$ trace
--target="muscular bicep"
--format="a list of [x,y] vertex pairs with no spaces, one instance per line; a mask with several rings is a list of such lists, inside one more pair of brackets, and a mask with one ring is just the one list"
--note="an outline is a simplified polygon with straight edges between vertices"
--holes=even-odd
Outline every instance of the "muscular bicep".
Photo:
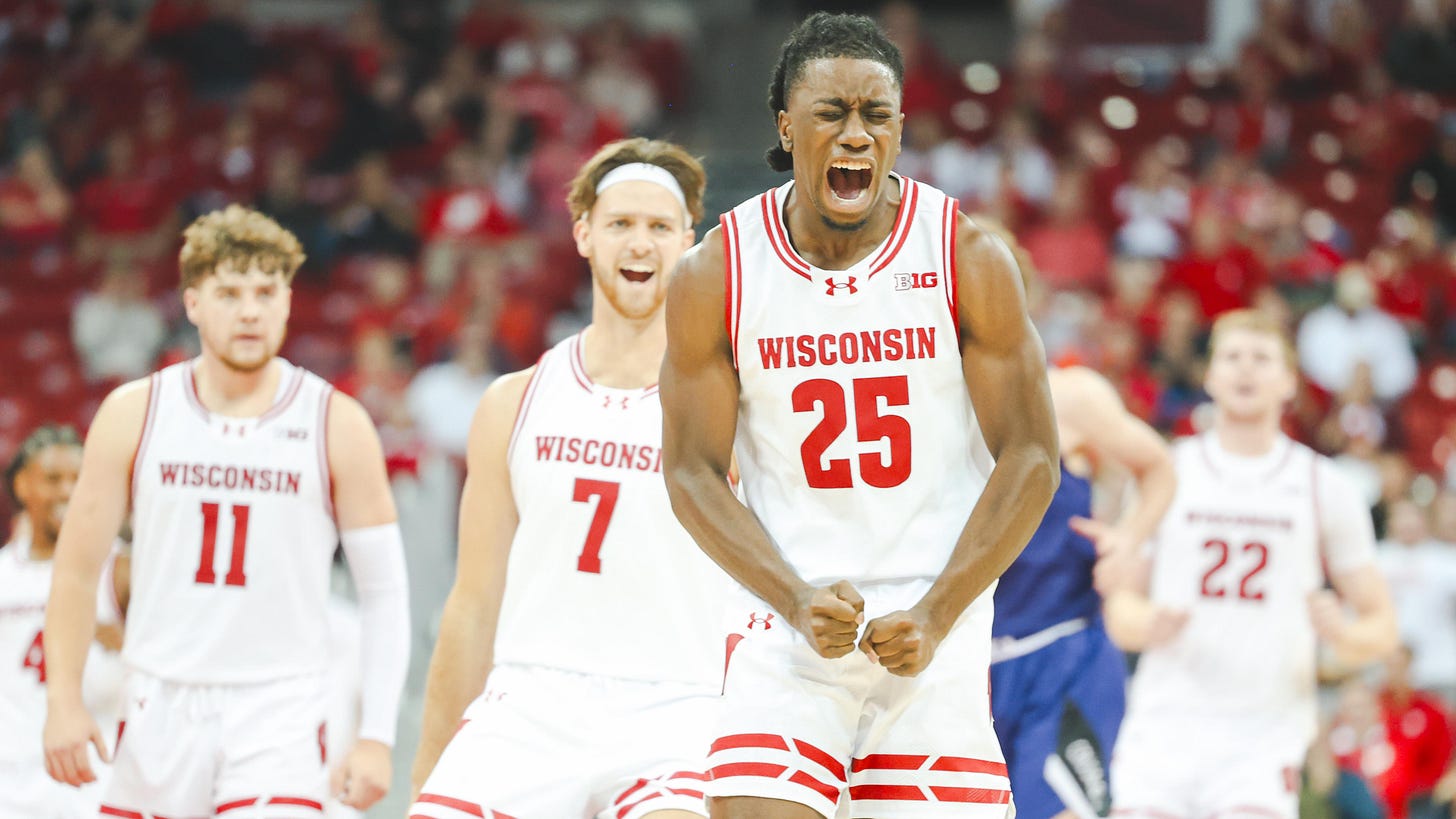
[[329,398],[327,433],[328,460],[337,526],[341,532],[395,522],[397,515],[389,484],[379,437],[368,414],[356,400],[346,395],[334,391]]
[[961,217],[956,258],[958,291],[957,303],[964,374],[988,449],[997,457],[1009,445],[1032,442],[1050,446],[1055,456],[1056,431],[1046,373],[1044,348],[1027,312],[1025,296],[1017,264],[1004,241],[977,228],[965,217]]
[[465,595],[478,606],[498,604],[503,590],[507,561],[519,519],[509,474],[509,443],[523,397],[535,369],[504,376],[493,383],[482,398],[472,421],[468,444],[466,478],[462,494],[459,516],[459,542],[456,579],[452,595]]
[[710,231],[702,243],[683,258],[669,285],[666,312],[668,343],[659,380],[664,420],[663,438],[664,458],[670,486],[677,467],[706,468],[727,477],[732,465],[732,446],[736,428],[739,387],[730,340],[724,320],[724,263],[718,230]]

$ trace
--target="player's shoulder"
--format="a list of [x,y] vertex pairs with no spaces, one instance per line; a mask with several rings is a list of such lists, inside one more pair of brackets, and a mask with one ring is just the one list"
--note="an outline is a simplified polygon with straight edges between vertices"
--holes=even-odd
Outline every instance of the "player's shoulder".
[[481,408],[490,407],[515,407],[519,405],[531,383],[542,369],[546,357],[544,354],[540,362],[523,369],[498,376],[487,388],[477,405]]

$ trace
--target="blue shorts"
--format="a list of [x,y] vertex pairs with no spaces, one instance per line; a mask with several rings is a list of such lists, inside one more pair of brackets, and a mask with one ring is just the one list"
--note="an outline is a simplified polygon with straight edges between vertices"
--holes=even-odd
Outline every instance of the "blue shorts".
[[1111,808],[1109,770],[1112,750],[1125,709],[1126,660],[1122,652],[1113,645],[1099,622],[1027,655],[995,663],[990,668],[992,710],[995,728],[1006,760],[1018,819],[1049,819],[1068,807],[1082,814],[1108,815]]

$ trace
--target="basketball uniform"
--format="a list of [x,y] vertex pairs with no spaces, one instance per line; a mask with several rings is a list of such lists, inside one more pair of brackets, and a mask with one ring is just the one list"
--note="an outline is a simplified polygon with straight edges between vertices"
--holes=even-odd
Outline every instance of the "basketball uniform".
[[1092,489],[1088,480],[1063,468],[1060,485],[1037,531],[997,584],[991,660],[992,713],[1007,763],[1019,819],[1049,819],[1067,808],[1084,818],[1107,815],[1111,807],[1109,775],[1110,758],[1125,706],[1126,660],[1105,632],[1101,616],[1101,599],[1093,587],[1093,570],[1098,556],[1092,542],[1070,528],[1072,517],[1091,517]]
[[[893,228],[880,247],[845,271],[822,271],[802,259],[789,242],[782,215],[793,181],[745,202],[721,218],[726,264],[726,319],[741,390],[735,450],[743,496],[797,575],[817,587],[849,579],[865,598],[865,621],[915,604],[942,572],[993,467],[964,382],[959,345],[954,262],[957,204],[938,190],[894,175],[902,197]],[[712,795],[762,797],[798,802],[830,818],[841,806],[853,817],[1004,817],[1010,808],[1006,769],[990,722],[987,684],[993,592],[989,590],[968,607],[920,676],[896,677],[858,653],[824,660],[780,613],[747,594],[732,612],[721,727],[709,759]]]
[[654,810],[677,809],[705,815],[703,759],[712,738],[723,664],[722,607],[730,580],[703,554],[673,516],[661,473],[661,406],[657,388],[615,389],[591,382],[583,364],[581,334],[553,346],[540,360],[523,397],[508,449],[509,474],[519,520],[511,547],[491,673],[484,693],[466,710],[464,722],[438,762],[410,814],[431,819],[462,819],[466,816],[634,819]]
[[1179,488],[1153,542],[1150,596],[1155,603],[1191,612],[1187,624],[1171,641],[1143,652],[1130,686],[1128,713],[1112,763],[1116,814],[1194,819],[1230,815],[1295,817],[1301,763],[1316,730],[1316,637],[1308,612],[1307,596],[1322,587],[1326,572],[1342,573],[1374,564],[1374,537],[1368,509],[1331,461],[1281,435],[1271,453],[1253,458],[1228,454],[1212,432],[1179,441],[1172,449]]
[[[92,749],[90,762],[98,781],[77,788],[55,781],[46,772],[42,736],[47,709],[45,656],[42,635],[53,570],[52,560],[31,561],[29,537],[21,537],[0,549],[0,739],[0,816],[33,819],[94,819],[110,769]],[[121,701],[122,669],[119,654],[93,642],[89,651],[82,686],[83,699],[109,746],[115,742]],[[118,625],[122,620],[115,596],[112,574],[114,554],[104,565],[97,597],[97,625]]]
[[327,611],[331,558],[339,539],[333,517],[326,444],[326,418],[332,387],[313,374],[276,358],[281,375],[273,406],[255,418],[231,418],[210,413],[197,397],[193,360],[176,364],[152,375],[145,425],[134,463],[132,482],[133,518],[132,592],[123,656],[128,668],[124,732],[102,811],[121,817],[251,816],[262,810],[271,819],[318,818],[326,790],[322,748],[330,651]]

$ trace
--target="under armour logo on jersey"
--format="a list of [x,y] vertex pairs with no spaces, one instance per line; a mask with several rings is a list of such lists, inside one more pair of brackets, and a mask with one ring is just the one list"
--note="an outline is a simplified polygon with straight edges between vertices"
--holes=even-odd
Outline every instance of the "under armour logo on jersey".
[[847,289],[851,295],[856,294],[858,289],[855,283],[858,279],[852,275],[844,282],[836,282],[832,278],[826,279],[827,288],[826,293],[831,296],[835,296],[840,289]]
[[[629,403],[629,396],[621,396],[619,399],[619,408],[623,410],[627,410]],[[604,408],[609,408],[612,406],[614,399],[612,396],[604,396],[603,405]]]
[[768,630],[772,628],[771,621],[775,615],[771,612],[766,614],[761,617],[755,612],[750,614],[747,626],[750,630],[760,626],[764,630]]
[[245,436],[247,431],[247,427],[243,425],[239,425],[235,426],[229,423],[224,423],[222,427],[222,433],[224,436],[235,435],[240,438]]

